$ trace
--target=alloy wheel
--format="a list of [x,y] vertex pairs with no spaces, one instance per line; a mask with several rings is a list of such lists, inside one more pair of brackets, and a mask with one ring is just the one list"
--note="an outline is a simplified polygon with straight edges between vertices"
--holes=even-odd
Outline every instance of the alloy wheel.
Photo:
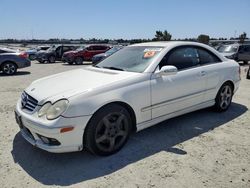
[[220,107],[223,109],[227,109],[231,102],[232,98],[232,89],[229,85],[225,85],[221,90],[220,97]]
[[15,73],[16,71],[16,66],[12,63],[5,63],[3,67],[3,72],[6,74],[11,75]]
[[129,123],[126,117],[123,113],[118,112],[114,112],[114,113],[109,114],[102,119],[97,126],[97,127],[95,135],[95,140],[97,147],[101,150],[106,152],[110,152],[115,150],[124,144],[129,133]]

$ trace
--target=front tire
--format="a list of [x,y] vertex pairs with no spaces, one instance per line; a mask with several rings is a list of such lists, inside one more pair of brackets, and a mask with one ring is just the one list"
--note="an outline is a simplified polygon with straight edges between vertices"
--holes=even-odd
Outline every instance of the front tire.
[[48,62],[51,63],[55,63],[56,59],[55,56],[51,56],[48,58]]
[[215,106],[214,106],[216,111],[221,112],[223,112],[227,110],[231,104],[232,99],[233,95],[233,87],[230,83],[226,82],[228,83],[224,83],[221,87],[217,94],[215,101]]
[[14,75],[17,71],[17,65],[15,63],[11,62],[7,62],[3,64],[1,68],[4,74],[9,75]]
[[83,58],[79,57],[78,56],[75,60],[76,65],[80,65],[83,64]]
[[128,139],[130,134],[131,130],[132,121],[130,115],[126,109],[119,105],[115,104],[111,104],[102,108],[95,113],[88,124],[85,130],[84,137],[84,143],[88,150],[94,154],[99,155],[105,156],[110,155],[117,152],[124,146]]
[[246,78],[249,79],[250,79],[250,65],[249,68],[247,72]]

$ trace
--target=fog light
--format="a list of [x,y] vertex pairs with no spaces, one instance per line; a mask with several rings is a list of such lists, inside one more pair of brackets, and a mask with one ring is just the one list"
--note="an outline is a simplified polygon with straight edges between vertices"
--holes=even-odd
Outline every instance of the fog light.
[[45,144],[49,144],[50,142],[48,138],[41,136],[40,138]]

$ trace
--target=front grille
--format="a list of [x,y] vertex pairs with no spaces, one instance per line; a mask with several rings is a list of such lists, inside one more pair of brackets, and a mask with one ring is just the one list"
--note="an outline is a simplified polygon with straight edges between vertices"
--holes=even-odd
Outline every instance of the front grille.
[[23,92],[21,96],[21,104],[22,108],[27,110],[31,112],[34,111],[34,110],[37,106],[38,105],[38,101],[29,95],[25,92]]

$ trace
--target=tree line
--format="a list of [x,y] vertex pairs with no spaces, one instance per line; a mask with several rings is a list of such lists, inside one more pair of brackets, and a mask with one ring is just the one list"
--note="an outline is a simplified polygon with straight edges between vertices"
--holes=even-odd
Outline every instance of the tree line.
[[[208,44],[210,40],[227,40],[227,38],[210,38],[210,36],[205,34],[201,34],[196,38],[173,39],[172,38],[172,34],[166,30],[162,31],[158,30],[155,33],[155,34],[154,38],[150,39],[99,39],[95,38],[87,39],[79,38],[81,39],[65,39],[53,38],[46,40],[33,39],[29,40],[8,39],[4,39],[0,40],[0,43],[12,43],[33,44],[67,44],[71,43],[84,44],[91,44],[95,43],[104,44],[110,43],[111,44],[130,44],[146,42],[159,41],[169,41],[173,40],[180,41],[195,41],[203,43]],[[241,43],[245,43],[243,42],[247,39],[247,35],[244,31],[243,33],[238,36],[240,37],[234,38],[230,38],[230,40],[237,40]]]

